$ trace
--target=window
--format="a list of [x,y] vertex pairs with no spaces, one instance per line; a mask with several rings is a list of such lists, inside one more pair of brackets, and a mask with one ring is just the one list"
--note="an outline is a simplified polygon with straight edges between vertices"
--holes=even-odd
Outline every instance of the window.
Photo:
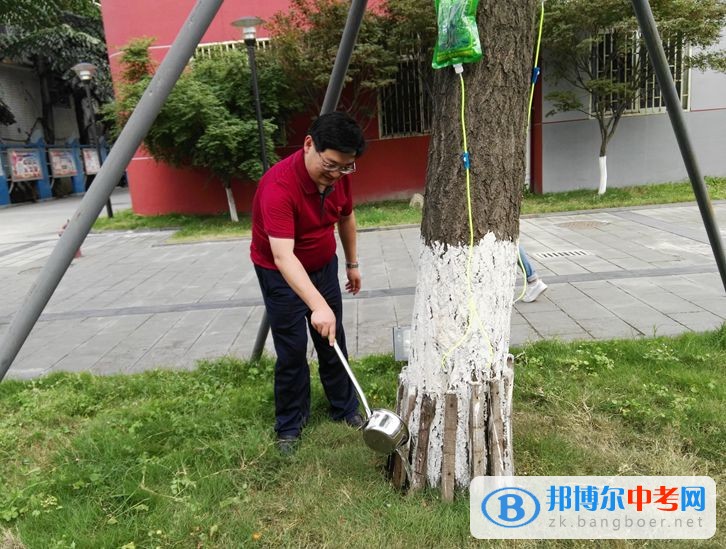
[[431,128],[432,99],[426,84],[426,68],[421,55],[405,55],[400,59],[398,65],[399,69],[396,75],[396,82],[379,90],[378,99],[379,125],[379,136],[384,137],[396,137],[429,133]]
[[[592,47],[592,74],[595,79],[608,79],[626,86],[632,95],[623,113],[628,114],[649,114],[665,112],[666,106],[646,48],[640,38],[640,32],[629,35],[611,33],[605,34]],[[662,42],[677,91],[684,109],[689,109],[689,96],[690,72],[683,60],[689,49],[680,39],[674,38]],[[611,94],[603,97],[610,110],[623,100],[620,94]],[[591,97],[591,113],[597,110],[597,97],[594,93]]]
[[[244,41],[240,40],[241,41],[231,41],[211,43],[207,43],[198,45],[194,54],[193,59],[199,59],[212,58],[229,51],[238,50],[245,51],[246,47]],[[269,47],[270,42],[269,38],[261,38],[257,40],[257,49],[265,49]]]

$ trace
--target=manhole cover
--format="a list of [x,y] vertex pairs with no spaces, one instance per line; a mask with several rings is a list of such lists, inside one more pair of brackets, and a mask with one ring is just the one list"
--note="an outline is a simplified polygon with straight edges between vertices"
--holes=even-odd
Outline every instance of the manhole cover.
[[600,221],[573,221],[571,222],[560,223],[556,225],[559,227],[575,230],[592,229],[599,228],[605,226],[609,224],[608,222]]
[[532,253],[531,255],[536,258],[541,259],[568,257],[588,256],[592,254],[588,251],[584,250],[568,250],[564,251],[556,251],[544,252]]

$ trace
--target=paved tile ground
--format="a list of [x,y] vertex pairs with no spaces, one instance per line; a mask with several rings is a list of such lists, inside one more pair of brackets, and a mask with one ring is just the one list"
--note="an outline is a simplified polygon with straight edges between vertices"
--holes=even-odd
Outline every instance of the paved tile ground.
[[[262,302],[250,260],[248,239],[168,245],[169,232],[159,232],[90,234],[83,246],[83,257],[74,261],[8,373],[9,377],[27,378],[59,370],[105,373],[134,372],[153,367],[193,368],[197,360],[225,355],[249,356],[262,312]],[[511,336],[514,345],[543,338],[560,338],[564,340],[628,338],[714,329],[726,321],[726,296],[695,204],[526,217],[522,222],[522,241],[549,289],[535,303],[517,303],[512,315]],[[365,289],[356,298],[345,298],[345,324],[352,356],[392,351],[392,327],[411,323],[419,245],[418,227],[360,232],[359,250]],[[0,276],[4,284],[0,306],[0,337],[3,335],[58,239],[57,230],[76,208],[80,199],[76,197],[0,209]],[[126,190],[118,189],[112,197],[116,210],[131,206]],[[726,227],[726,202],[714,206],[720,228]]]

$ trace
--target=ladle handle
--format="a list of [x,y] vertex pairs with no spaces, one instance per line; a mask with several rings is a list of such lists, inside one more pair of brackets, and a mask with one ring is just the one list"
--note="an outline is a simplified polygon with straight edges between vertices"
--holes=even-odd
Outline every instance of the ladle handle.
[[366,419],[370,418],[372,413],[365,396],[348,362],[336,341],[334,344],[334,348],[339,358],[347,372],[361,401],[367,416]]

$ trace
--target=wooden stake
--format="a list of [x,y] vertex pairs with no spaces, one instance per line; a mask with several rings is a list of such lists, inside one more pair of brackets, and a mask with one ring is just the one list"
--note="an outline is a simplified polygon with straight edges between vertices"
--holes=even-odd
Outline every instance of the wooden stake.
[[472,479],[478,476],[485,476],[487,471],[487,455],[486,438],[487,418],[488,416],[487,395],[481,382],[470,382],[471,391],[469,419],[469,430],[470,442],[469,447],[470,453],[469,458],[471,477]]
[[398,388],[396,408],[396,412],[399,416],[402,415],[402,410],[405,405],[404,398],[405,393],[406,395],[406,387],[401,382]]
[[414,389],[413,394],[408,395],[408,401],[406,410],[403,418],[407,424],[407,425],[415,407],[417,395],[417,389]]
[[[404,400],[404,396],[406,393],[406,387],[399,378],[399,382],[397,394],[396,407],[395,411],[400,417],[401,413],[401,409],[405,406]],[[398,453],[394,452],[388,456],[386,469],[389,478],[392,482],[395,472],[396,466],[398,459]]]
[[506,361],[502,374],[503,400],[503,418],[502,418],[504,438],[503,449],[503,470],[505,475],[510,476],[514,475],[513,449],[512,416],[512,406],[514,375],[513,355],[509,354]]
[[458,401],[456,393],[448,391],[445,395],[444,418],[443,445],[442,465],[441,478],[441,491],[442,501],[452,502],[454,498],[455,477],[456,435],[458,420]]
[[501,379],[494,378],[488,381],[489,389],[489,406],[488,429],[488,438],[489,474],[492,476],[502,476],[504,473],[504,458],[503,454],[504,436],[504,432],[502,419],[501,384]]
[[[392,482],[394,486],[400,489],[404,488],[405,484],[412,481],[406,477],[405,469],[401,462],[401,458],[398,453],[393,453],[393,460]],[[416,403],[417,389],[414,388],[411,394],[407,394],[412,390],[409,387],[406,392],[406,404],[399,407],[402,411],[402,418],[408,427],[410,418]],[[411,438],[409,435],[409,441],[401,447],[401,453],[407,460],[410,459]]]
[[422,397],[418,436],[415,448],[415,458],[413,464],[413,477],[411,481],[410,491],[414,492],[421,489],[425,486],[427,461],[430,430],[431,423],[435,414],[436,400],[426,393]]

